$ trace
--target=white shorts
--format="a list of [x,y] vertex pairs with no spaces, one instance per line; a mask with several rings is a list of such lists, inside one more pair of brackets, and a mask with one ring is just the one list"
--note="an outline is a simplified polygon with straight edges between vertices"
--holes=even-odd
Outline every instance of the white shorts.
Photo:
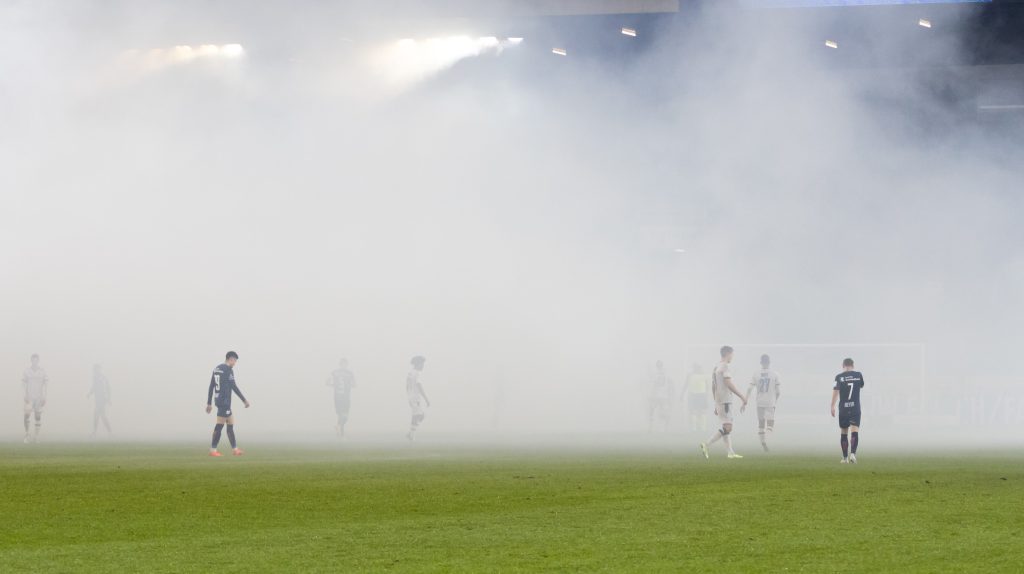
[[733,416],[732,407],[731,403],[726,403],[724,404],[717,404],[716,407],[718,417],[720,422],[724,424],[733,424]]
[[425,411],[420,401],[417,400],[415,401],[410,400],[409,403],[411,410],[412,416],[425,416]]
[[774,420],[775,416],[775,406],[765,407],[757,406],[757,415],[759,420]]
[[33,413],[42,414],[44,406],[44,401],[41,399],[35,399],[30,401],[26,400],[24,404],[24,413],[27,415]]

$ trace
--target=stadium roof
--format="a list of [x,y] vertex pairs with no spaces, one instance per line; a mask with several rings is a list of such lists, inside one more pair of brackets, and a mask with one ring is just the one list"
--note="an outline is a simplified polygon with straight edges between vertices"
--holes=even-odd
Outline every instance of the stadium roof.
[[428,4],[406,0],[374,0],[363,4],[371,5],[378,10],[383,8],[390,12],[407,14],[421,12],[427,12],[435,16],[441,15],[475,17],[502,16],[525,17],[548,16],[573,16],[627,14],[653,14],[679,12],[680,0],[517,0],[513,2],[506,0],[434,0]]

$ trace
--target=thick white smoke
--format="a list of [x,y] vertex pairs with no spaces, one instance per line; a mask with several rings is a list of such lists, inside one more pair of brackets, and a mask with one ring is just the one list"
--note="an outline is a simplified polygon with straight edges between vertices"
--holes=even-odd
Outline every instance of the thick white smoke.
[[[350,432],[402,434],[408,421],[403,382],[411,355],[426,355],[424,384],[434,403],[423,430],[467,434],[495,428],[506,433],[633,431],[645,428],[643,378],[658,357],[680,383],[693,360],[710,367],[715,352],[687,357],[687,345],[758,343],[923,343],[928,364],[912,372],[955,402],[967,387],[992,397],[1015,397],[1003,360],[1021,343],[1015,317],[1023,308],[1024,257],[1021,252],[1018,139],[989,133],[957,115],[921,73],[843,68],[822,41],[800,43],[822,20],[765,18],[733,8],[707,11],[625,63],[585,54],[559,58],[529,44],[464,59],[397,90],[379,55],[415,34],[422,15],[398,21],[356,10],[216,7],[186,3],[75,5],[22,1],[0,11],[0,158],[0,262],[3,266],[0,349],[0,404],[7,404],[12,437],[20,429],[20,374],[37,351],[51,378],[47,432],[78,437],[89,430],[91,411],[86,399],[92,363],[103,363],[115,390],[111,418],[120,435],[206,436],[209,419],[202,411],[209,372],[230,348],[240,352],[239,384],[255,405],[239,423],[263,434],[329,430],[334,421],[325,377],[344,355],[357,376]],[[176,60],[132,58],[149,50],[203,45],[243,45],[244,57]],[[971,23],[965,15],[944,20],[949,41],[929,44],[935,58],[961,56],[955,27]],[[448,21],[422,34],[498,35],[476,23],[463,33]],[[833,366],[820,366],[823,413],[833,373],[846,353],[837,349]],[[910,31],[905,38],[870,38],[865,47],[916,42]]]

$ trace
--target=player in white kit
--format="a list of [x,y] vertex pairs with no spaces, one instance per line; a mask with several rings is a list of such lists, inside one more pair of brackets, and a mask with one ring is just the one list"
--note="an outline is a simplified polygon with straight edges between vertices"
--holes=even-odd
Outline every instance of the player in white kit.
[[421,356],[412,357],[411,363],[413,368],[407,376],[406,387],[408,400],[411,411],[411,418],[410,429],[406,436],[408,440],[413,441],[415,437],[415,433],[420,423],[424,420],[425,416],[424,403],[429,408],[430,402],[423,389],[419,376],[423,369],[425,362],[425,358]]
[[728,346],[723,346],[720,351],[721,361],[715,368],[712,375],[712,391],[715,401],[715,413],[722,425],[708,441],[700,444],[700,449],[705,458],[709,458],[708,446],[722,438],[727,449],[727,457],[731,459],[744,458],[733,450],[730,436],[733,428],[733,394],[743,402],[741,409],[746,407],[746,398],[739,391],[733,382],[730,367],[733,355],[733,349]]
[[748,401],[753,390],[757,387],[757,399],[758,433],[763,448],[766,453],[769,449],[766,440],[766,435],[773,432],[775,416],[776,402],[780,395],[780,381],[777,373],[770,369],[770,357],[766,354],[761,356],[761,369],[753,375],[745,397]]
[[345,427],[348,421],[349,417],[351,402],[351,394],[352,390],[356,385],[354,375],[348,366],[348,359],[342,358],[339,362],[339,367],[331,373],[326,382],[327,386],[333,387],[334,391],[334,401],[337,418],[336,430],[337,436],[344,436]]
[[[46,403],[48,379],[46,372],[39,364],[40,360],[39,355],[33,354],[31,358],[31,366],[24,371],[22,379],[24,390],[24,426],[25,432],[24,443],[38,442],[42,413]],[[30,421],[33,414],[35,419],[34,435],[29,435]]]

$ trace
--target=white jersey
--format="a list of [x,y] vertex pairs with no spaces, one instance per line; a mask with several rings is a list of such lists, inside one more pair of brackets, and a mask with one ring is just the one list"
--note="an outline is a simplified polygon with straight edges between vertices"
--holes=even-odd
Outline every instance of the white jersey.
[[752,376],[750,384],[750,389],[757,388],[757,407],[774,407],[780,391],[780,381],[777,373],[769,369],[761,369]]
[[25,369],[22,380],[25,390],[25,401],[30,402],[42,400],[46,399],[46,386],[48,378],[44,369],[40,367],[35,369],[31,368]]
[[406,387],[408,399],[410,403],[419,403],[421,396],[419,388],[419,377],[420,371],[414,369],[407,374]]
[[725,383],[726,379],[732,379],[729,364],[723,361],[718,364],[715,368],[712,375],[713,381],[712,381],[716,404],[731,404],[733,401],[733,394],[729,388]]

